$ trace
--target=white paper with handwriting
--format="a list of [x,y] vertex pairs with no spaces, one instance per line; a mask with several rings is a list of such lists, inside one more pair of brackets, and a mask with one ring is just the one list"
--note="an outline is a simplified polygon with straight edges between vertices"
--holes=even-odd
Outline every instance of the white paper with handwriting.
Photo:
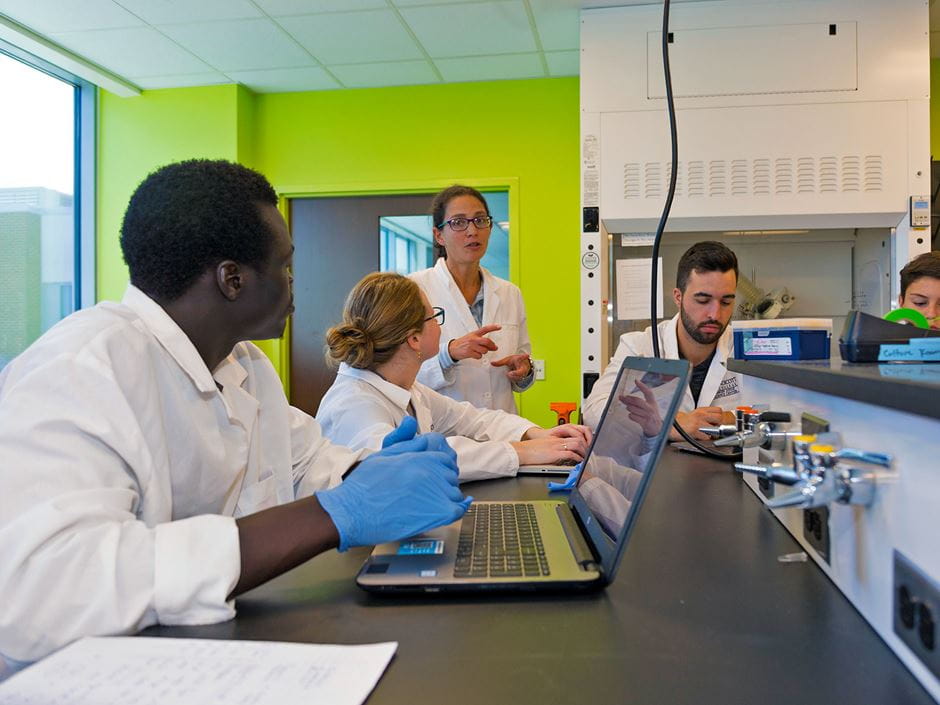
[[0,685],[0,705],[167,705],[288,705],[318,703],[334,705],[361,705],[382,676],[397,648],[396,642],[349,646],[250,641],[140,637],[95,637],[80,640],[15,675]]
[[[651,270],[652,258],[635,258],[616,260],[616,284],[617,306],[616,314],[618,320],[641,320],[650,316]],[[663,290],[662,257],[658,257],[657,267],[657,309],[661,318],[663,315]]]

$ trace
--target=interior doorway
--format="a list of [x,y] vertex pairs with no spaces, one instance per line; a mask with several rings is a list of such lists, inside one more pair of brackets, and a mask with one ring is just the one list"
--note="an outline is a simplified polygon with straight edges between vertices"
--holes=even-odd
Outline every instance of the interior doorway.
[[294,310],[290,340],[290,398],[292,404],[312,415],[316,413],[320,401],[335,377],[335,370],[326,364],[324,352],[326,330],[339,322],[347,293],[366,274],[379,269],[380,257],[378,226],[380,218],[389,214],[418,216],[427,213],[433,193],[401,195],[316,198],[297,198],[290,201],[290,222],[294,243]]

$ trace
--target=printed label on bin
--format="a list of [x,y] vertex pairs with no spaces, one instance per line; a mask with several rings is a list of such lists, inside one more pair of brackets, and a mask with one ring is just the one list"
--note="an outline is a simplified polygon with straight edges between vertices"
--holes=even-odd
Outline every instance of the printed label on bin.
[[771,356],[775,356],[792,355],[792,342],[790,338],[753,338],[745,338],[743,342],[744,354],[756,356],[762,355]]

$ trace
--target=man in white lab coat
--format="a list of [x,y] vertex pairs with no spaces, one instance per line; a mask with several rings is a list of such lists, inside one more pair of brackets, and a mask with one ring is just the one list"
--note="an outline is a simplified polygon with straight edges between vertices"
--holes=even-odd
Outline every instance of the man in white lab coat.
[[208,624],[234,616],[234,597],[328,549],[396,540],[457,519],[468,505],[458,488],[454,454],[437,433],[414,438],[414,421],[388,435],[385,449],[372,455],[335,446],[323,438],[314,419],[289,405],[273,367],[251,340],[279,337],[292,310],[292,244],[273,189],[260,174],[229,162],[197,160],[166,166],[147,177],[131,198],[122,227],[121,244],[132,282],[120,304],[107,302],[67,317],[2,370],[0,381],[0,676],[85,635],[133,633],[152,624]]
[[[733,421],[732,409],[741,404],[741,376],[726,369],[726,361],[733,355],[733,336],[729,325],[734,310],[738,268],[736,255],[725,244],[706,240],[690,247],[681,257],[677,269],[677,280],[673,296],[679,311],[672,319],[661,322],[658,327],[661,355],[667,359],[686,359],[693,365],[688,386],[675,419],[687,433],[700,440],[709,439],[697,429]],[[584,403],[583,416],[585,424],[594,428],[598,423],[624,358],[630,356],[649,357],[653,355],[651,330],[649,326],[644,332],[632,332],[622,335],[616,352]],[[671,439],[678,440],[678,433],[673,429]]]

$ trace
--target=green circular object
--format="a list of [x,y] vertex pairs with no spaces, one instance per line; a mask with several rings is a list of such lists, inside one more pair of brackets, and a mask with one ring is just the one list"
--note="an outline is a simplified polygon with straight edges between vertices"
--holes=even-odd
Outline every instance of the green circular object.
[[916,310],[908,308],[900,308],[891,311],[883,317],[886,320],[898,323],[912,325],[918,328],[928,329],[929,325],[928,321],[924,315]]

